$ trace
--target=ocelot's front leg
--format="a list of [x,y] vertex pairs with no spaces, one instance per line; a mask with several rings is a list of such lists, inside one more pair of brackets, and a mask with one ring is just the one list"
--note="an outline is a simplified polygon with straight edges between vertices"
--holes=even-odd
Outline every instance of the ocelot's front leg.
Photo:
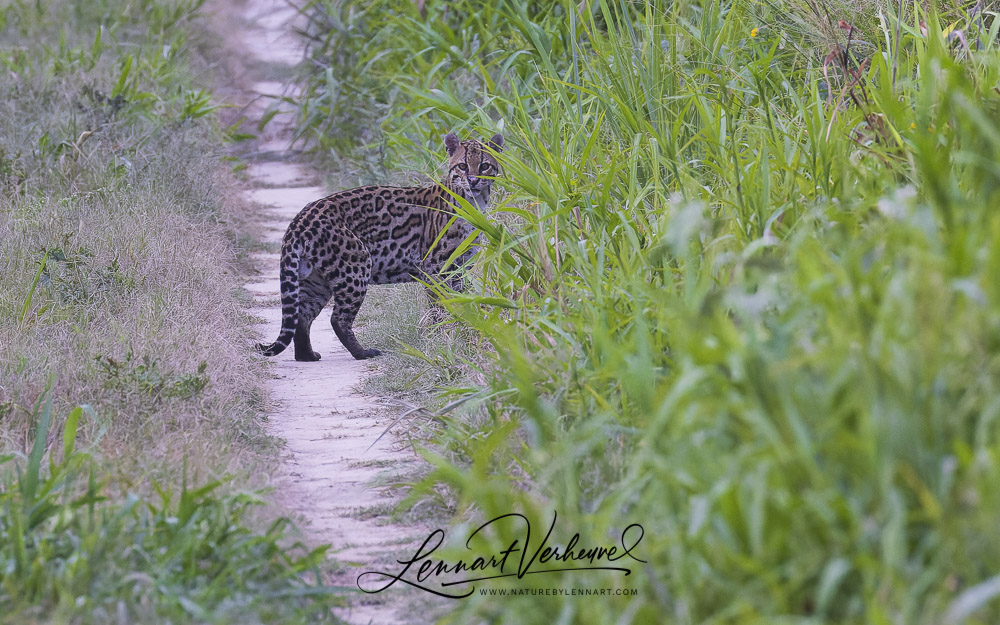
[[[433,255],[422,263],[423,281],[428,282],[439,281],[446,285],[453,292],[463,292],[467,284],[465,277],[465,267],[471,257],[471,253],[467,252],[455,260],[447,269],[443,270],[447,257],[442,254],[437,256]],[[430,306],[422,321],[432,324],[440,324],[449,318],[441,300],[450,296],[446,289],[442,294],[441,289],[424,285]]]
[[450,289],[456,292],[464,292],[466,289],[467,283],[464,275],[459,274],[450,278],[447,282]]
[[[442,302],[442,299],[451,297],[448,290],[442,292],[436,288],[425,285],[424,290],[427,296],[429,304],[429,309],[421,321],[433,325],[441,323],[449,319],[449,315]],[[466,290],[467,282],[462,273],[446,277],[438,276],[437,280],[442,280],[448,287],[452,291],[460,293]]]
[[363,347],[358,340],[352,327],[354,319],[360,306],[360,301],[355,309],[348,309],[335,306],[335,310],[331,318],[331,326],[341,342],[354,358],[359,360],[372,358],[382,354],[378,349]]
[[[424,291],[432,309],[436,309],[440,315],[444,315],[444,307],[441,302],[442,298],[448,298],[448,292],[446,291],[443,293],[435,287],[424,284]],[[460,277],[453,277],[444,281],[448,286],[451,291],[460,292],[465,291],[465,281]]]
[[331,316],[331,325],[339,340],[355,359],[368,359],[382,354],[379,350],[366,348],[361,345],[353,330],[353,323],[366,295],[372,268],[372,260],[365,246],[351,234],[351,240],[345,246],[344,252],[338,265],[328,269],[327,276],[332,287],[333,303],[333,312]]

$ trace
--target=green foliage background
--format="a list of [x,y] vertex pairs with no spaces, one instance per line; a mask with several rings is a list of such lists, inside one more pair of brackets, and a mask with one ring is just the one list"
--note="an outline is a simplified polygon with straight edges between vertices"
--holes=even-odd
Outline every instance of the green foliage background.
[[[436,468],[412,496],[433,498],[449,487],[457,521],[522,511],[543,528],[557,509],[560,526],[614,543],[628,522],[643,523],[645,564],[629,579],[598,573],[560,580],[567,587],[637,587],[632,598],[475,597],[459,604],[449,623],[990,623],[1000,617],[995,580],[1000,554],[1000,447],[998,443],[1000,348],[1000,65],[997,18],[989,6],[812,2],[798,0],[648,3],[608,0],[399,3],[318,0],[307,7],[315,43],[300,112],[300,132],[326,155],[365,163],[368,172],[436,164],[446,129],[482,136],[505,132],[503,195],[488,215],[463,205],[462,213],[483,231],[474,292],[450,295],[449,309],[488,344],[473,360],[427,355],[435,367],[461,369],[476,361],[489,389],[458,383],[440,391],[444,399],[467,398],[473,409],[450,414],[429,456]],[[552,586],[552,580],[524,578],[512,587]],[[494,546],[503,548],[516,534],[493,535]]]

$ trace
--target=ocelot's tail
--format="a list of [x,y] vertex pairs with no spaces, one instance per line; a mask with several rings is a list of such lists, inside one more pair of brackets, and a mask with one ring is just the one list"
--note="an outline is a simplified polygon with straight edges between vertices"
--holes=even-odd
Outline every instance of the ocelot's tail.
[[287,348],[293,339],[297,325],[297,316],[299,296],[299,260],[298,255],[290,249],[283,249],[280,264],[280,289],[282,308],[282,325],[276,341],[270,345],[258,344],[257,348],[267,357],[278,355]]

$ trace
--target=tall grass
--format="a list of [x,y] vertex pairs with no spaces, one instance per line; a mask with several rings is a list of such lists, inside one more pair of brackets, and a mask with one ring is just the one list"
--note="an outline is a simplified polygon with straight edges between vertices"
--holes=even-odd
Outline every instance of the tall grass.
[[[469,396],[477,409],[444,416],[430,476],[416,487],[414,499],[452,489],[457,519],[522,511],[542,527],[557,509],[561,525],[590,536],[613,538],[630,522],[643,524],[645,567],[628,581],[598,573],[557,582],[568,587],[639,587],[638,597],[474,597],[459,604],[449,622],[544,623],[760,622],[989,623],[1000,617],[996,594],[1000,461],[998,441],[1000,216],[1000,143],[996,14],[968,4],[947,9],[851,3],[854,13],[808,2],[653,3],[571,2],[425,3],[426,16],[410,5],[325,1],[311,5],[330,33],[313,55],[318,66],[340,54],[307,82],[302,132],[326,148],[343,115],[370,124],[362,140],[382,142],[389,166],[424,162],[446,127],[482,135],[502,128],[509,142],[501,158],[509,196],[488,215],[462,205],[462,214],[483,231],[475,290],[448,298],[449,310],[488,341],[487,389],[440,389]],[[343,60],[363,77],[361,98],[334,88]],[[494,544],[501,549],[516,537],[498,532]],[[516,587],[552,583],[525,578]],[[355,20],[340,27],[335,14]]]

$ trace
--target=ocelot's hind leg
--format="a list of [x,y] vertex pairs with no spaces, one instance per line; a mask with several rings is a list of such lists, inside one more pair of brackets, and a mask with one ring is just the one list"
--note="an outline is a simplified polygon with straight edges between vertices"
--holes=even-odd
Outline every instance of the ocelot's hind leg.
[[320,354],[312,349],[310,338],[310,331],[312,323],[329,301],[332,293],[331,285],[324,281],[320,276],[314,274],[309,278],[303,281],[300,288],[300,302],[298,312],[298,323],[293,340],[296,361],[317,361],[321,358]]
[[368,251],[362,242],[353,235],[349,235],[336,265],[327,268],[325,274],[331,285],[333,298],[333,312],[331,316],[331,325],[339,339],[355,359],[368,359],[382,354],[378,349],[367,349],[360,344],[353,330],[353,323],[366,295],[372,270],[372,260]]

